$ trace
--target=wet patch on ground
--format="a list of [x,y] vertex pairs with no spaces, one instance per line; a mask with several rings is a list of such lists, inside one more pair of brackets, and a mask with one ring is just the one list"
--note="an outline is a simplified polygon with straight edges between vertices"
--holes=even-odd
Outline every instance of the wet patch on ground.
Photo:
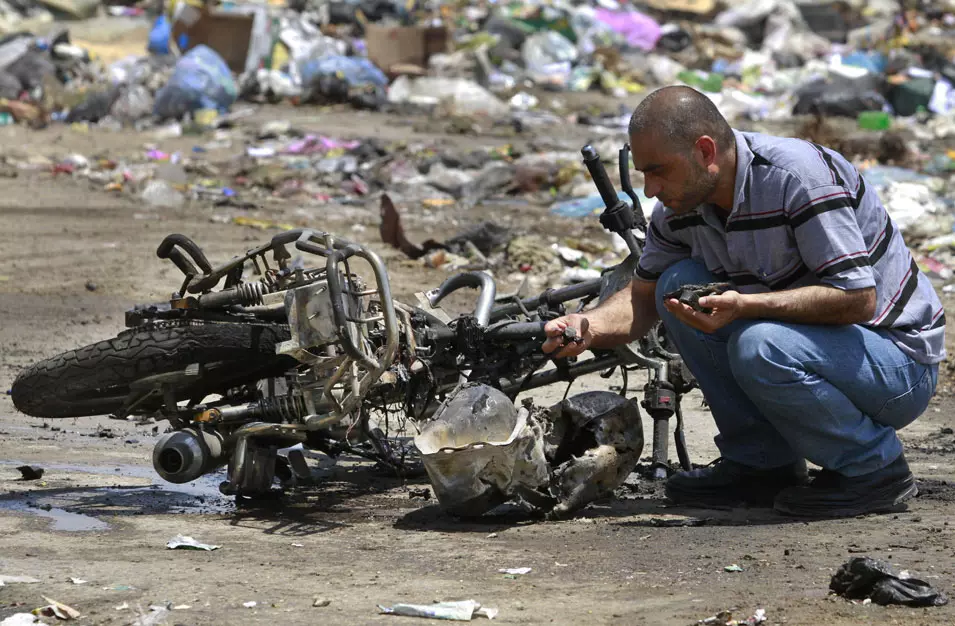
[[[30,485],[28,490],[17,491],[0,498],[0,510],[8,510],[52,519],[50,531],[77,531],[108,530],[111,524],[105,519],[135,515],[158,514],[223,514],[235,509],[233,501],[219,492],[218,486],[225,478],[225,470],[205,475],[189,483],[175,484],[162,481],[151,468],[135,466],[101,466],[53,463],[42,465],[46,471],[43,480],[27,481],[15,481],[22,486]],[[67,486],[67,482],[75,482],[76,475],[111,476],[118,478],[136,478],[154,481],[152,485],[136,486],[121,485],[111,486]],[[19,461],[0,461],[1,466],[17,466],[25,464]]]

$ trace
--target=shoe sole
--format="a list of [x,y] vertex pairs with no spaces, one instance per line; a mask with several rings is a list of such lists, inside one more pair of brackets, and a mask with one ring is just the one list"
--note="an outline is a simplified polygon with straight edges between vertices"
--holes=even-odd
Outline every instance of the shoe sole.
[[733,508],[740,507],[773,508],[776,494],[784,488],[769,490],[760,494],[749,494],[748,497],[736,494],[705,494],[698,491],[675,489],[668,485],[664,490],[665,496],[675,504],[687,506],[695,506],[703,508],[710,507],[726,507]]
[[[776,501],[773,507],[777,512],[788,515],[800,517],[830,518],[851,517],[868,514],[897,512],[905,509],[907,501],[918,495],[918,488],[913,477],[909,476],[901,482],[890,485],[877,492],[865,502],[850,507],[835,507],[831,505],[814,506],[793,506],[789,503]],[[886,495],[904,486],[904,491],[893,496]]]

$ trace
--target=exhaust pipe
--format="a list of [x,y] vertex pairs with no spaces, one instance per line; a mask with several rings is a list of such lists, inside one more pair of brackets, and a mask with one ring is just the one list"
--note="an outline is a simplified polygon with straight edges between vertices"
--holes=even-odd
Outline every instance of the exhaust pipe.
[[186,428],[165,435],[157,442],[153,452],[153,462],[155,470],[166,481],[179,484],[192,481],[217,467],[226,461],[227,453],[222,435],[216,432],[200,431],[193,428]]

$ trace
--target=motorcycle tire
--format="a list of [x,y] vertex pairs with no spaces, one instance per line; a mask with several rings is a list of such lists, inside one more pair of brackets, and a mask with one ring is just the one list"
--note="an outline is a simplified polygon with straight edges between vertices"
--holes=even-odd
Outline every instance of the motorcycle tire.
[[[298,363],[290,357],[275,354],[275,345],[290,338],[287,327],[276,325],[258,325],[234,323],[195,323],[187,325],[155,326],[137,328],[122,332],[117,337],[63,353],[35,364],[19,374],[12,387],[11,394],[15,408],[33,417],[64,418],[109,414],[123,409],[133,382],[150,376],[180,371],[193,364],[228,363],[234,366],[218,368],[219,374],[176,388],[175,393],[178,400],[216,393],[269,376],[278,376]],[[136,412],[158,407],[140,406]]]

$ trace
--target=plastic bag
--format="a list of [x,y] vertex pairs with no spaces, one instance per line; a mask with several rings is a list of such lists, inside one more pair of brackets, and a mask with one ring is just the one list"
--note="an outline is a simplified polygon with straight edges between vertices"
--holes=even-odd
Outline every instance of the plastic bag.
[[320,99],[333,102],[348,102],[364,108],[378,108],[386,99],[385,89],[388,83],[386,75],[367,58],[331,55],[318,58],[313,58],[301,64],[300,71],[305,101]]
[[5,71],[0,71],[0,98],[14,100],[18,98],[22,90],[22,86],[19,79]]
[[527,38],[523,44],[521,49],[523,60],[528,68],[532,68],[550,65],[556,63],[572,63],[578,59],[578,49],[565,37],[554,31],[543,31],[534,34]]
[[661,36],[661,27],[653,18],[636,11],[611,11],[604,9],[596,9],[596,15],[597,19],[625,38],[628,44],[632,47],[647,51],[653,50]]
[[885,99],[879,92],[854,82],[834,83],[824,80],[820,80],[807,84],[796,92],[797,101],[793,108],[793,115],[807,114],[856,118],[862,111],[881,111],[887,104]]
[[497,97],[476,83],[463,78],[423,77],[413,79],[402,75],[394,81],[388,91],[388,101],[395,103],[408,102],[421,105],[436,105],[445,101],[449,103],[453,113],[460,115],[485,115],[498,118],[509,114],[509,107]]
[[932,587],[927,582],[899,573],[888,563],[867,557],[853,557],[839,568],[830,580],[830,589],[836,593],[849,599],[859,599],[870,598],[872,602],[882,605],[899,604],[914,607],[943,606],[949,601],[946,596]]
[[169,41],[171,34],[171,25],[165,15],[160,15],[156,20],[149,34],[147,51],[154,54],[160,54],[164,55],[170,53]]
[[25,90],[30,91],[42,85],[45,77],[56,73],[56,68],[48,53],[37,49],[31,49],[7,67],[6,71],[18,79]]
[[97,122],[108,115],[113,104],[119,94],[119,89],[112,87],[106,90],[90,93],[84,101],[70,110],[65,120],[67,123],[82,122]]
[[237,95],[237,88],[229,68],[225,62],[216,52],[204,45],[199,45],[179,59],[167,84],[157,93],[154,109],[155,114],[162,118],[178,118],[187,113],[200,109],[215,109],[224,113],[235,102]]
[[141,85],[134,85],[122,91],[109,110],[111,115],[124,124],[131,125],[140,120],[151,116],[153,108],[153,98],[148,89]]

